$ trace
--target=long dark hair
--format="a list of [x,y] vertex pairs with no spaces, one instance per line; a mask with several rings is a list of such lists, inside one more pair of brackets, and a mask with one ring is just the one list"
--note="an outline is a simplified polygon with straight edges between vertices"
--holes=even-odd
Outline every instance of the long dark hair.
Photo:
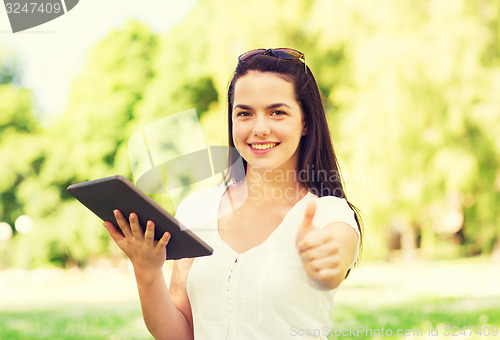
[[[296,99],[302,109],[305,126],[307,130],[307,134],[301,137],[299,145],[298,178],[307,188],[311,192],[319,197],[328,196],[334,196],[344,198],[354,212],[355,218],[358,224],[361,237],[361,220],[358,209],[348,201],[344,191],[339,165],[333,148],[332,141],[320,92],[315,79],[309,67],[299,60],[291,61],[267,55],[256,55],[238,63],[228,89],[228,144],[233,152],[229,152],[229,164],[234,164],[241,157],[234,147],[232,130],[233,126],[232,120],[234,97],[234,89],[237,80],[251,71],[269,72],[277,74],[293,83]],[[236,171],[229,166],[224,179],[227,185],[231,182],[237,182],[243,179],[245,174]],[[242,158],[246,174],[247,162]]]

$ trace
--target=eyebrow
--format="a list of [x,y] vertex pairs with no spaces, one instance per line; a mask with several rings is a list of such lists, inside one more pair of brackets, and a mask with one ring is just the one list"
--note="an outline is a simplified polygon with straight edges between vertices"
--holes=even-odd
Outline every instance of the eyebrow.
[[[272,109],[280,107],[286,107],[290,109],[292,108],[287,104],[285,103],[273,103],[275,104],[271,104],[265,107],[266,110]],[[235,105],[234,109],[239,108],[246,110],[252,110],[252,107],[248,105],[242,104],[238,104],[236,105]]]

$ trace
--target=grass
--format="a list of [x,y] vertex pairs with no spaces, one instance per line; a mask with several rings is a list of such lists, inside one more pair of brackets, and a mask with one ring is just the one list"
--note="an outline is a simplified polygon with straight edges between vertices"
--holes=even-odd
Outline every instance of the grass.
[[4,340],[25,339],[104,339],[108,340],[131,339],[152,339],[145,328],[140,310],[135,304],[119,304],[115,306],[90,306],[29,311],[0,312],[0,318],[2,326],[0,330],[0,338]]
[[[490,300],[486,298],[482,301],[457,298],[430,298],[391,307],[383,307],[376,309],[368,309],[347,307],[336,318],[336,326],[333,328],[337,330],[352,329],[356,331],[344,338],[371,338],[375,335],[380,334],[388,335],[393,334],[397,336],[399,330],[402,334],[409,333],[415,337],[428,335],[431,330],[439,329],[436,333],[442,337],[446,337],[445,331],[450,337],[452,332],[464,338],[464,334],[458,334],[464,329],[468,335],[472,330],[479,331],[480,325],[485,331],[485,327],[500,329],[500,303],[492,304]],[[381,332],[382,328],[386,331]]]
[[[367,339],[372,338],[386,338],[390,330],[393,339],[402,338],[395,333],[399,330],[416,333],[405,338],[450,338],[454,334],[461,338],[491,339],[493,336],[474,334],[482,326],[481,331],[500,326],[500,267],[492,263],[488,258],[434,262],[365,263],[356,269],[337,292],[335,309],[332,315],[333,326],[330,339],[344,332],[343,338]],[[33,339],[151,339],[142,319],[134,280],[129,270],[108,269],[75,271],[50,270],[29,272],[21,271],[0,271],[0,340]],[[473,330],[467,326],[474,326],[472,337],[458,333],[465,327],[468,334]]]
[[84,271],[76,270],[65,271],[56,269],[31,271],[13,270],[0,272],[0,340],[33,339],[104,339],[108,340],[151,339],[143,321],[135,283],[131,272],[126,264],[120,269],[107,266],[100,268],[89,269]]
[[[332,316],[334,335],[335,331],[356,329],[356,332],[344,332],[343,338],[355,338],[359,339],[376,338],[378,334],[392,334],[391,338],[405,338],[396,336],[399,329],[403,333],[416,334],[407,338],[438,338],[461,337],[485,339],[485,334],[479,336],[479,332],[495,327],[500,330],[500,266],[491,262],[489,258],[471,258],[466,259],[430,262],[425,261],[386,263],[368,263],[357,268],[343,284],[336,296],[336,307]],[[472,336],[465,336],[472,332]]]

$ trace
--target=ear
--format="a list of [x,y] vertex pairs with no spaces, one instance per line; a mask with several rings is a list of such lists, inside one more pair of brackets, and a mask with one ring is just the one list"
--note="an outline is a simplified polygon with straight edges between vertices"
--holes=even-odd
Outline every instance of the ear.
[[303,136],[307,135],[307,125],[306,127],[304,123],[303,126],[303,127],[302,131],[301,136]]

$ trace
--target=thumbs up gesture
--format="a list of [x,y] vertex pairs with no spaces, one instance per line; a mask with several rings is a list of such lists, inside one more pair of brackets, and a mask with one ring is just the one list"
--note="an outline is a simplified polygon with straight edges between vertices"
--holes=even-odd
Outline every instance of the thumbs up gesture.
[[344,278],[345,273],[342,273],[341,266],[342,268],[339,252],[339,243],[334,237],[334,232],[330,225],[320,229],[313,226],[313,220],[316,210],[316,198],[308,202],[302,223],[298,230],[296,240],[296,246],[304,268],[305,272],[312,281],[315,287],[321,290],[329,290],[337,287]]

